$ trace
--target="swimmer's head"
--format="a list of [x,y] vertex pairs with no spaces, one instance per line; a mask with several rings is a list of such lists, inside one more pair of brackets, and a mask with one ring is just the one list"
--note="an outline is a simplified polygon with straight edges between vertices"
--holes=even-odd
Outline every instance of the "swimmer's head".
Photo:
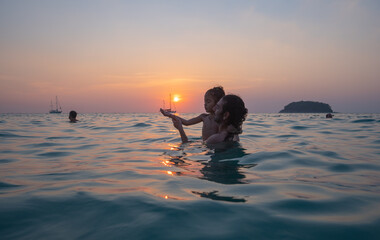
[[70,121],[74,122],[78,120],[76,120],[77,114],[77,112],[75,111],[70,111],[69,116]]

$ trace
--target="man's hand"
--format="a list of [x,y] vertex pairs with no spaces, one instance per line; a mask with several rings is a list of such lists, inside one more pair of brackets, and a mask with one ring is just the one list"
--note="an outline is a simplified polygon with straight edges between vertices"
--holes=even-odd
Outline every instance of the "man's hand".
[[173,126],[179,130],[183,129],[182,123],[180,119],[178,117],[174,117],[172,118]]
[[175,128],[177,128],[181,136],[181,139],[183,143],[187,143],[188,141],[188,139],[185,132],[184,131],[182,124],[182,122],[180,118],[176,116],[172,115],[172,121]]

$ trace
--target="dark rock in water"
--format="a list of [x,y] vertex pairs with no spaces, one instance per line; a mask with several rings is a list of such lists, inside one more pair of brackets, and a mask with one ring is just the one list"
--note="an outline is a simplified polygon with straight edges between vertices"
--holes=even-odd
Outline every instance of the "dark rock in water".
[[319,102],[309,101],[301,101],[297,102],[293,102],[285,106],[283,110],[280,111],[280,113],[332,113],[333,111],[330,106],[329,104]]

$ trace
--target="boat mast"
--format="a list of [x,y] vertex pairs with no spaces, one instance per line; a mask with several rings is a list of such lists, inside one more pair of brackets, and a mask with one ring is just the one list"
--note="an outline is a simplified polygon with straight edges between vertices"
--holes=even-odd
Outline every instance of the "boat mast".
[[170,105],[170,111],[171,109],[171,94],[170,92],[170,97],[169,101]]
[[58,99],[56,95],[56,109],[58,112]]

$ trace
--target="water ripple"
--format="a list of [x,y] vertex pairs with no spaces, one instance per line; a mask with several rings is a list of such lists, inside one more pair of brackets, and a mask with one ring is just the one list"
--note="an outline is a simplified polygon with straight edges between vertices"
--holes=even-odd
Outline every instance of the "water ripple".
[[352,123],[371,123],[377,121],[374,119],[360,119],[356,120],[353,120]]
[[33,136],[28,136],[15,134],[6,132],[0,132],[0,137],[7,138],[36,138]]
[[142,127],[146,127],[153,126],[151,124],[143,123],[138,123],[132,126],[133,127],[139,128]]
[[49,152],[38,154],[38,156],[45,157],[49,157],[47,158],[53,157],[53,158],[55,157],[56,158],[68,156],[75,154],[76,153],[70,152],[54,151],[53,152]]
[[299,126],[292,126],[291,128],[295,130],[305,130],[311,128],[307,126],[301,126],[297,125]]

